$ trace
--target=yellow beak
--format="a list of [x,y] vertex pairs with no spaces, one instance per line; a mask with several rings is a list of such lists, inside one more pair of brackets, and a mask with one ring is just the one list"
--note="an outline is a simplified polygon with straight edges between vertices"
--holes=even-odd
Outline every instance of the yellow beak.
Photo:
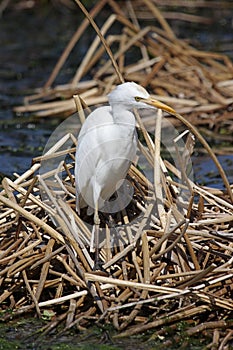
[[143,102],[147,104],[157,108],[165,111],[169,113],[174,114],[176,113],[174,109],[161,102],[150,97],[147,99],[143,99]]

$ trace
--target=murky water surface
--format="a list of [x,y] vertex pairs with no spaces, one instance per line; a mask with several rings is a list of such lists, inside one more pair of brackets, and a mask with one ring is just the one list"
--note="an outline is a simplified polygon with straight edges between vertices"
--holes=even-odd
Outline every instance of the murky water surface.
[[124,338],[115,338],[116,332],[110,326],[100,327],[95,326],[83,331],[75,330],[75,326],[69,333],[57,335],[54,334],[43,335],[42,330],[47,325],[45,321],[34,318],[22,319],[10,322],[6,325],[0,323],[0,349],[3,350],[87,350],[120,350],[124,349],[129,350],[175,350],[177,349],[202,350],[206,344],[210,343],[212,339],[200,339],[200,337],[193,337],[193,339],[188,339],[185,333],[185,324],[181,322],[177,328],[175,334],[172,328],[167,327],[163,335],[159,335],[158,330],[152,331],[148,333]]
[[[32,10],[18,11],[5,11],[0,21],[0,40],[1,44],[0,57],[0,131],[0,173],[10,176],[15,172],[20,174],[26,171],[29,167],[33,157],[41,154],[49,136],[54,129],[59,124],[59,120],[49,118],[41,120],[32,118],[29,116],[15,116],[12,111],[13,106],[22,104],[24,96],[28,94],[32,94],[34,89],[42,87],[45,83],[63,49],[82,20],[79,11],[73,13],[69,11],[64,7],[57,8],[50,6],[38,6]],[[73,74],[92,38],[92,33],[88,34],[80,42],[81,45],[73,50],[72,57],[65,66],[56,83],[60,84],[65,83],[71,78]]]

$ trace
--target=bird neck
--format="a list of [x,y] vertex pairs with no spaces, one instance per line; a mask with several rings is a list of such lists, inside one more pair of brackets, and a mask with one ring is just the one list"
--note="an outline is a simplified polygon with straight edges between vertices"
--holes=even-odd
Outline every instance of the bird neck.
[[126,124],[130,127],[131,125],[133,130],[135,127],[135,118],[134,114],[123,105],[112,105],[112,115],[114,123],[121,124]]

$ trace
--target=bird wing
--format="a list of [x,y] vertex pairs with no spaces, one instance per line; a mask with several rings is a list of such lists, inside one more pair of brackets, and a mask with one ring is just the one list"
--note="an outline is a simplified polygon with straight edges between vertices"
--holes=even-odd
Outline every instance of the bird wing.
[[80,208],[85,207],[86,203],[83,197],[87,197],[87,192],[89,192],[91,187],[91,182],[93,171],[93,156],[90,157],[90,155],[97,146],[98,149],[98,139],[96,134],[99,134],[101,128],[106,125],[112,125],[113,121],[110,106],[102,106],[102,107],[95,109],[86,119],[80,131],[78,138],[78,143],[76,151],[75,168],[76,192],[76,208],[78,212],[80,212]]
[[134,126],[127,123],[114,123],[110,107],[101,107],[92,112],[83,125],[78,139],[78,143],[76,155],[75,176],[76,180],[77,199],[77,210],[87,204],[93,208],[98,200],[99,208],[103,207],[105,200],[109,198],[115,191],[117,182],[125,177],[130,165],[134,158],[136,153],[136,139]]

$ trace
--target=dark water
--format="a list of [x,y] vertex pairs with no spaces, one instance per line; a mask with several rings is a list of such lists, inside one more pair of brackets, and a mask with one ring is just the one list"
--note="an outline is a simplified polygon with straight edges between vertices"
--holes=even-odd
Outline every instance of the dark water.
[[[17,11],[6,10],[0,20],[0,40],[1,44],[0,57],[0,158],[0,173],[10,176],[15,172],[20,174],[26,171],[29,167],[33,157],[41,154],[49,136],[54,129],[59,124],[59,120],[51,119],[51,118],[40,120],[31,118],[31,116],[18,116],[13,114],[12,110],[13,106],[22,105],[24,96],[29,94],[33,94],[35,88],[39,88],[43,86],[48,78],[63,49],[80,23],[83,18],[78,11],[73,11],[73,13],[62,6],[58,8],[51,6],[37,6],[31,10]],[[72,76],[74,72],[91,41],[92,35],[87,34],[81,41],[81,45],[73,50],[72,56],[67,63],[56,81],[56,84],[66,83]]]
[[[15,116],[12,111],[13,106],[22,104],[24,96],[33,92],[35,88],[42,87],[52,70],[58,58],[71,36],[75,31],[83,18],[78,8],[71,11],[62,6],[48,5],[44,6],[38,5],[45,2],[38,2],[37,6],[31,9],[18,11],[7,9],[0,20],[0,40],[1,44],[0,57],[0,167],[0,174],[10,176],[15,172],[20,174],[26,171],[30,166],[32,158],[41,154],[48,138],[51,133],[59,123],[59,120],[48,118],[41,120],[35,120],[28,116]],[[212,25],[194,24],[177,21],[170,22],[179,37],[192,39],[193,43],[200,48],[227,53],[231,57],[233,57],[233,45],[232,10],[223,8],[212,10],[200,10],[202,14],[215,19]],[[87,31],[67,62],[55,84],[65,83],[72,77],[87,48],[95,35],[92,31]],[[213,165],[207,157],[198,158],[198,162],[194,162],[197,179],[203,181],[203,175],[206,183],[218,185],[221,181]],[[232,170],[233,155],[220,156],[224,168],[233,181]],[[212,177],[207,177],[210,172]]]
[[186,349],[195,350],[201,350],[213,340],[208,336],[201,340],[198,336],[188,339],[185,330],[185,323],[180,323],[176,330],[176,335],[172,329],[166,326],[165,336],[160,336],[156,330],[137,336],[133,336],[125,338],[113,338],[116,333],[110,326],[94,326],[81,332],[73,327],[72,331],[55,336],[55,334],[51,334],[43,335],[42,329],[46,326],[47,322],[43,319],[31,318],[22,318],[17,321],[10,321],[6,324],[0,322],[0,349],[3,350],[87,350],[120,350],[124,349],[129,350],[182,350]]

